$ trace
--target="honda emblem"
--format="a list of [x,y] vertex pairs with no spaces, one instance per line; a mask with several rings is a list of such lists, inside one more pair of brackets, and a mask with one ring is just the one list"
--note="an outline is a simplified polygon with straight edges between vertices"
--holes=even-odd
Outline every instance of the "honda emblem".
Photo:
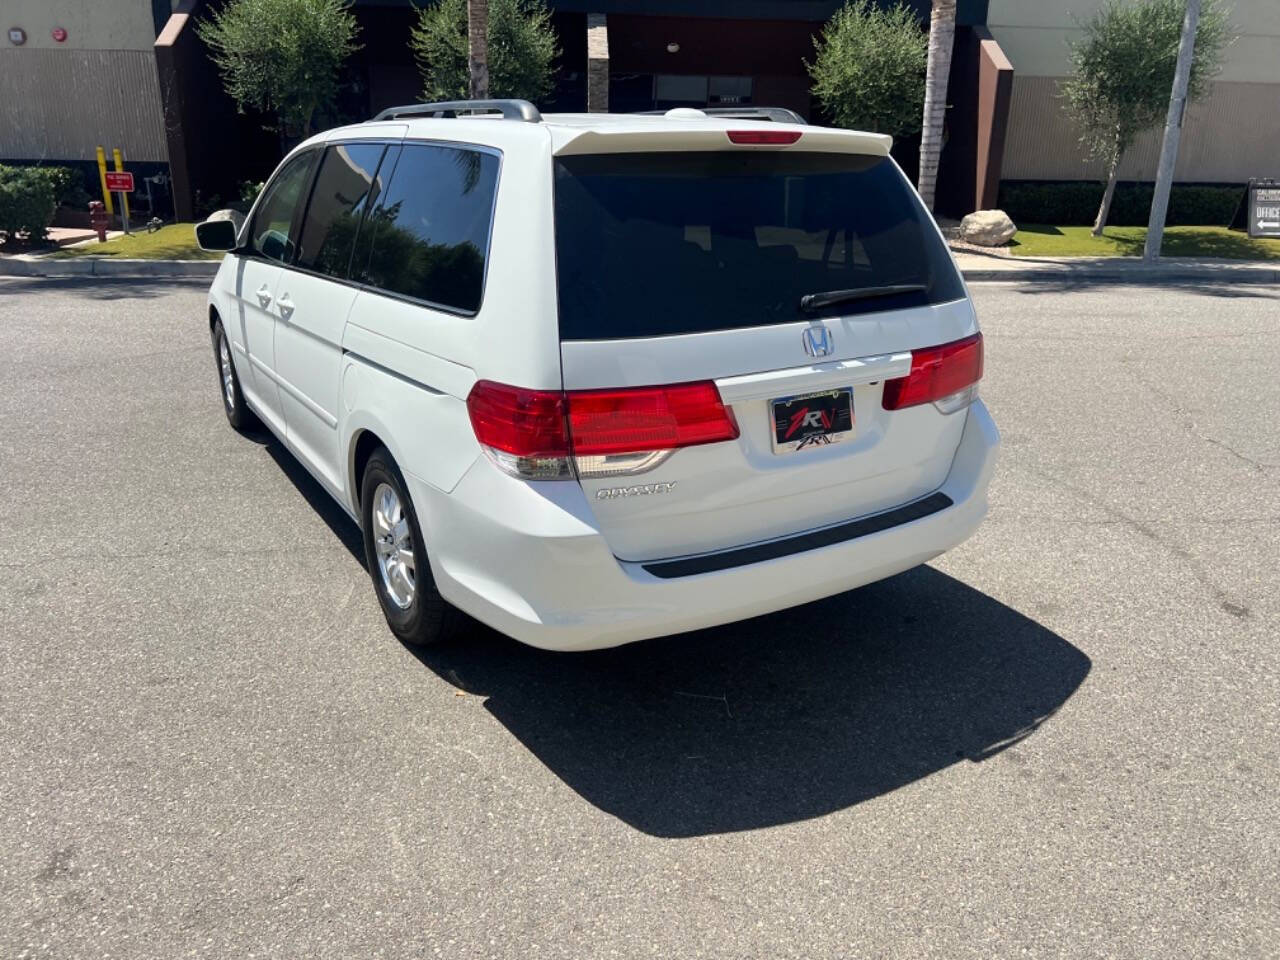
[[833,350],[832,336],[825,326],[812,326],[804,330],[802,337],[805,352],[814,358],[828,356]]

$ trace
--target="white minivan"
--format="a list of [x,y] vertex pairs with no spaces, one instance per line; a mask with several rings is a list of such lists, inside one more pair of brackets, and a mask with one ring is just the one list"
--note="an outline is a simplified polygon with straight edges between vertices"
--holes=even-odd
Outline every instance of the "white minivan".
[[736,620],[829,596],[919,565],[966,539],[983,519],[999,437],[976,389],[983,370],[983,343],[973,305],[940,233],[879,135],[679,108],[662,115],[542,115],[526,101],[417,104],[311,138],[292,151],[269,180],[240,231],[226,220],[197,226],[203,248],[228,251],[209,293],[208,316],[227,418],[238,429],[257,419],[279,438],[362,527],[369,571],[390,627],[406,643],[429,643],[459,630],[468,615],[528,644],[561,651],[599,648]]

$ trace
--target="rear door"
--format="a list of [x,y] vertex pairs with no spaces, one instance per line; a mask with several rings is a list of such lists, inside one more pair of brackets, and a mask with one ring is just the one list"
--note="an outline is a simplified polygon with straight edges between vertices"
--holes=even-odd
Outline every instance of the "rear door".
[[364,214],[377,202],[385,175],[380,170],[387,145],[380,142],[342,142],[326,147],[315,177],[297,241],[295,258],[282,274],[276,299],[275,358],[288,441],[298,456],[337,491],[344,487],[337,430],[343,330],[358,291],[348,280],[353,256]]
[[885,384],[911,374],[913,352],[975,335],[976,321],[956,268],[929,216],[892,160],[885,156],[805,151],[803,136],[793,145],[683,152],[584,154],[556,158],[556,242],[563,377],[572,412],[575,392],[712,381],[737,424],[737,438],[690,446],[637,465],[617,459],[578,457],[579,479],[615,555],[628,560],[647,560],[712,551],[805,531],[894,507],[926,495],[942,484],[961,436],[967,400],[886,409]]

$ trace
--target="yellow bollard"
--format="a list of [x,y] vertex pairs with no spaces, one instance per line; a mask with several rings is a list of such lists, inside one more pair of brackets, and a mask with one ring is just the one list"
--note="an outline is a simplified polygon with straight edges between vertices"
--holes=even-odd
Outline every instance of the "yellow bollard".
[[109,215],[114,213],[112,197],[106,186],[106,172],[107,168],[104,148],[101,146],[96,147],[97,162],[100,176],[100,184],[106,211]]

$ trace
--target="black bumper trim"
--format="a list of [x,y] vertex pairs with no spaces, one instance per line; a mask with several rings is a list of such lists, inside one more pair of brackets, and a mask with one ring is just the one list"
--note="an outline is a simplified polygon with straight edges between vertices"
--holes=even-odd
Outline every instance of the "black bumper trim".
[[929,516],[953,505],[953,500],[945,493],[937,492],[927,497],[886,512],[791,537],[700,556],[641,564],[647,572],[664,580],[714,572],[779,558],[856,539]]

